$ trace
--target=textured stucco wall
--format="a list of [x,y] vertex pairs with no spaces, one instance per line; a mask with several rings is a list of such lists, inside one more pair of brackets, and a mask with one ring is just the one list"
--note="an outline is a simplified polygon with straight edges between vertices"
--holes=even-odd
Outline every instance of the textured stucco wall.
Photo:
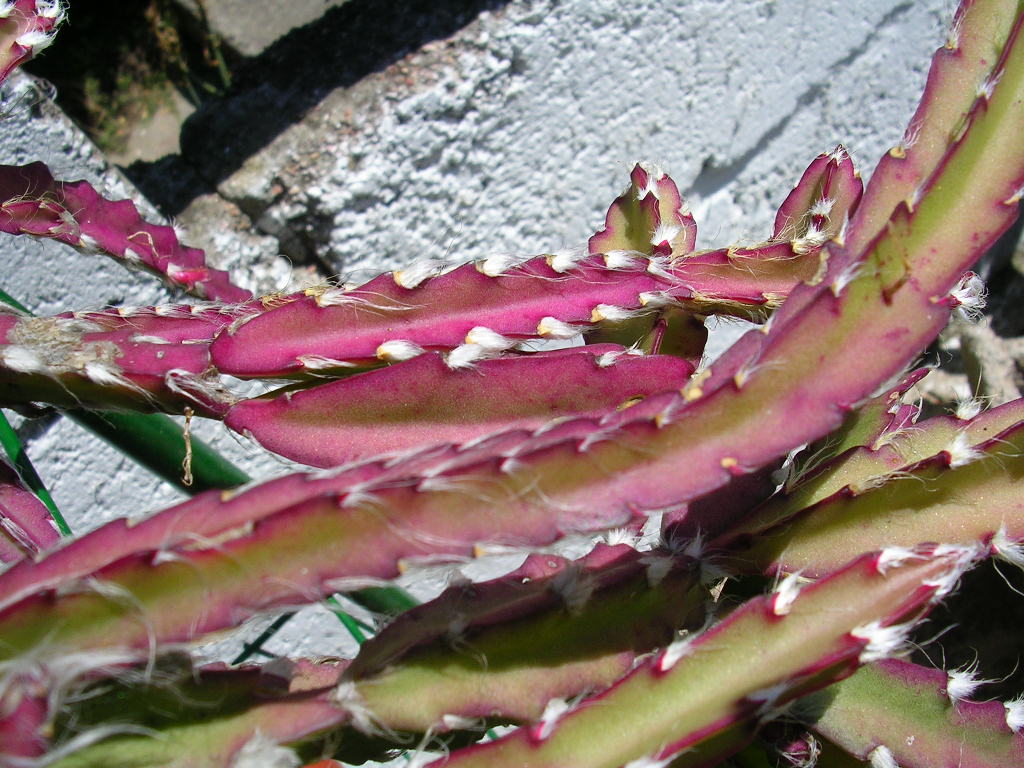
[[[279,247],[311,251],[339,274],[364,275],[422,255],[464,260],[502,252],[527,253],[584,245],[637,159],[657,161],[689,195],[704,246],[758,240],[766,234],[776,206],[814,155],[843,141],[867,175],[880,152],[898,140],[924,79],[931,51],[941,43],[948,2],[769,0],[518,0],[350,87],[328,93],[313,112],[216,184],[219,195],[203,197],[181,216],[196,229],[198,244],[211,246],[238,268]],[[168,503],[176,494],[59,418],[21,426],[29,449],[63,509],[80,529],[116,515],[135,514]],[[3,287],[38,312],[160,300],[164,294],[156,282],[58,246],[4,237],[7,260]],[[3,124],[0,162],[46,161],[64,178],[84,176],[119,195],[127,194],[124,181],[62,117],[47,107],[20,110]],[[242,233],[252,247],[231,252],[230,227],[211,224],[210,212],[226,209],[245,211],[260,231]],[[326,651],[341,633],[326,621],[319,630],[300,629],[278,641],[300,652]],[[246,453],[213,424],[201,430],[237,455]],[[272,282],[288,272],[265,261],[250,268]],[[200,140],[185,159],[203,173]],[[273,460],[255,457],[263,475],[280,470]]]
[[535,0],[487,13],[447,41],[437,42],[356,86],[332,92],[310,116],[253,157],[238,172],[218,184],[221,194],[239,203],[267,232],[294,232],[343,273],[394,265],[418,255],[466,260],[500,252],[530,253],[584,244],[636,160],[652,160],[668,171],[691,197],[703,245],[763,238],[775,206],[814,155],[843,141],[867,172],[882,149],[898,140],[940,33],[942,1],[912,3],[875,0],[847,4],[815,0],[687,0]]

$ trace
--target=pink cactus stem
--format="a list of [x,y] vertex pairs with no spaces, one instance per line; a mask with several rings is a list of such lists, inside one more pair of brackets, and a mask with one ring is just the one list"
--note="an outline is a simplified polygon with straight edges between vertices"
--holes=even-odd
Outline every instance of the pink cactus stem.
[[227,302],[244,302],[251,298],[251,293],[232,284],[226,272],[206,267],[204,251],[182,245],[172,227],[149,224],[142,219],[134,203],[129,200],[107,201],[86,181],[58,182],[43,163],[36,162],[25,166],[0,166],[0,231],[57,239],[86,252],[100,252],[132,266],[142,267],[164,278],[170,285],[193,293],[202,298]]
[[446,355],[427,353],[400,364],[270,399],[247,400],[236,405],[225,415],[225,423],[234,430],[249,434],[271,451],[311,466],[334,466],[371,456],[438,442],[462,443],[500,431],[538,428],[550,420],[570,416],[594,416],[666,388],[682,386],[694,367],[676,357],[635,355],[616,345],[592,345],[557,351],[474,360],[475,354],[489,354],[481,345],[469,345],[465,363],[460,356],[461,347]]
[[14,69],[49,46],[58,27],[64,18],[64,4],[59,0],[4,0],[0,5],[0,83],[6,80]]
[[60,538],[47,508],[33,493],[26,488],[15,470],[5,462],[0,461],[0,562],[9,564],[27,557],[34,557],[57,544]]

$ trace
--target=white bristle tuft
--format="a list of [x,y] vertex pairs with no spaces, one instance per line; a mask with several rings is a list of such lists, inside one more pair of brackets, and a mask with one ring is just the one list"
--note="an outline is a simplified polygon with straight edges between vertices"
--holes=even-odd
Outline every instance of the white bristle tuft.
[[641,292],[638,297],[642,306],[656,309],[675,306],[679,306],[679,301],[666,292],[661,291],[655,292]]
[[478,362],[492,356],[486,348],[475,344],[463,344],[453,349],[444,356],[445,363],[449,368],[458,370],[472,367]]
[[480,723],[476,719],[455,714],[442,714],[441,721],[445,729],[450,731],[459,730],[467,730],[475,727]]
[[576,267],[577,263],[585,258],[590,254],[584,251],[561,250],[548,255],[547,261],[552,270],[560,274],[567,272]]
[[949,458],[949,467],[954,468],[961,467],[976,461],[985,457],[985,453],[975,448],[970,442],[968,435],[965,431],[960,431],[955,437],[944,449]]
[[502,351],[512,348],[518,342],[502,335],[491,329],[484,326],[476,326],[467,333],[464,341],[468,344],[474,344],[489,350]]
[[523,263],[526,259],[522,257],[508,254],[501,254],[491,256],[476,262],[476,267],[479,272],[489,277],[497,277],[503,274],[509,270]]
[[376,352],[376,356],[380,359],[387,362],[400,362],[411,359],[423,353],[424,349],[413,342],[406,340],[389,340],[378,346]]
[[803,255],[822,245],[827,241],[829,237],[827,232],[819,229],[815,226],[811,224],[803,236],[796,238],[791,241],[791,248],[796,254]]
[[665,242],[671,243],[681,233],[681,227],[676,225],[661,223],[656,228],[652,234],[650,240],[652,245],[657,246]]
[[979,687],[994,681],[978,678],[977,673],[977,663],[970,666],[947,672],[946,694],[953,703],[970,699]]
[[102,386],[135,388],[121,373],[117,366],[111,363],[99,361],[91,361],[86,363],[83,369],[84,374],[89,380],[98,385]]
[[591,322],[600,322],[604,321],[615,322],[619,322],[634,318],[643,312],[612,305],[604,304],[599,304],[592,309],[591,316]]
[[40,356],[29,348],[21,346],[7,346],[0,351],[0,361],[7,368],[18,373],[33,374],[43,374],[47,373],[47,367]]
[[1011,539],[1008,534],[1004,525],[1002,525],[993,537],[991,543],[991,547],[995,556],[1002,560],[1018,567],[1024,570],[1024,543]]
[[534,732],[537,739],[542,741],[548,738],[552,733],[559,720],[569,711],[570,707],[565,699],[554,698],[548,701]]
[[859,659],[862,664],[888,658],[898,654],[905,648],[906,641],[911,629],[911,625],[903,624],[897,624],[883,627],[880,621],[876,621],[854,628],[850,633],[853,637],[866,641],[866,645],[860,654]]
[[932,599],[933,603],[940,601],[955,589],[964,573],[976,565],[990,551],[988,546],[979,544],[972,546],[964,546],[942,545],[936,547],[933,554],[934,558],[952,559],[951,568],[932,579],[924,580],[923,585],[935,588]]
[[642,255],[638,251],[616,250],[611,250],[604,254],[604,259],[605,265],[608,269],[617,270],[622,270],[636,268]]
[[635,548],[638,542],[640,537],[637,532],[624,528],[616,528],[608,531],[603,535],[602,539],[606,545],[610,546],[627,545]]
[[297,356],[296,359],[305,369],[314,371],[341,368],[345,368],[358,367],[355,363],[334,359],[319,355],[311,354]]
[[848,156],[848,154],[844,146],[840,144],[835,147],[829,155],[831,161],[838,165],[846,160]]
[[445,265],[443,261],[432,259],[417,259],[402,269],[393,272],[392,276],[396,284],[403,288],[414,289],[426,280],[440,273]]
[[799,572],[791,573],[785,575],[776,588],[772,602],[772,611],[774,615],[779,616],[787,615],[799,594],[800,588],[801,577]]
[[781,682],[771,686],[754,691],[747,696],[747,700],[759,704],[756,713],[760,719],[777,717],[786,706],[779,707],[778,702],[791,687],[788,682]]
[[[171,344],[172,342],[162,337],[142,334],[135,334],[128,338],[131,343],[164,345]],[[208,343],[205,339],[202,343]]]
[[957,302],[956,312],[960,317],[969,322],[977,322],[981,317],[986,303],[987,291],[983,280],[976,273],[968,272],[961,279],[955,288],[950,292],[950,296]]
[[830,287],[832,294],[837,297],[857,278],[863,265],[859,261],[845,267],[833,281]]
[[872,750],[868,755],[870,764],[872,768],[900,768],[891,750],[883,745],[879,745]]
[[811,206],[809,213],[812,216],[817,216],[828,217],[835,203],[835,200],[827,197],[822,197]]
[[979,86],[977,92],[977,97],[990,100],[999,81],[1002,75],[1002,71],[1001,70],[986,78]]
[[580,333],[579,329],[572,325],[564,322],[553,317],[550,316],[542,318],[537,327],[537,331],[538,335],[548,338],[555,339],[571,339]]
[[376,732],[372,717],[354,681],[343,681],[336,686],[330,696],[331,703],[339,707],[349,713],[352,724],[357,730],[365,734]]
[[274,740],[266,736],[257,728],[255,732],[235,754],[230,763],[230,768],[297,768],[303,763],[292,749],[280,745]]
[[1004,702],[1005,716],[1005,720],[1007,725],[1013,733],[1020,733],[1024,726],[1024,694],[1015,699]]
[[511,475],[521,471],[528,465],[524,462],[514,457],[510,457],[502,460],[499,466],[499,473],[506,475]]
[[36,14],[45,18],[55,19],[59,21],[63,19],[65,13],[63,0],[36,0],[35,5]]
[[333,287],[329,287],[311,294],[308,290],[306,295],[312,295],[318,307],[342,306],[354,304],[355,300],[345,288]]
[[636,190],[636,199],[641,200],[645,198],[648,194],[653,194],[656,199],[660,199],[657,188],[657,182],[664,178],[666,174],[658,165],[647,161],[641,161],[638,165],[647,173],[647,182],[645,186]]
[[50,45],[53,41],[54,35],[40,30],[31,30],[16,38],[15,42],[22,47],[31,49],[33,54],[37,54]]
[[964,397],[958,398],[954,413],[955,417],[960,420],[969,420],[974,418],[980,414],[983,409],[984,404],[981,399],[968,396]]
[[691,654],[694,636],[687,636],[674,641],[665,648],[657,662],[657,669],[661,672],[667,672],[673,668],[681,659]]
[[902,566],[911,560],[922,559],[923,555],[908,548],[894,546],[883,549],[880,553],[876,561],[875,567],[878,573],[885,575],[890,568]]
[[649,259],[646,271],[650,274],[668,280],[674,280],[675,276],[670,269],[670,262],[666,259],[662,257],[653,257]]

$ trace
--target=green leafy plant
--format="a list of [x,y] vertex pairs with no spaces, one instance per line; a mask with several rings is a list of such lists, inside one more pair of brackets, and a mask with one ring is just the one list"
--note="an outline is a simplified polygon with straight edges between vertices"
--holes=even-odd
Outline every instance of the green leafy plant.
[[[987,558],[1023,565],[1024,401],[923,420],[904,396],[922,373],[906,371],[956,312],[977,312],[982,284],[967,270],[1015,219],[1024,187],[1024,9],[1019,1],[977,0],[962,5],[903,142],[883,157],[865,190],[842,148],[816,158],[781,205],[770,239],[754,247],[695,252],[695,224],[669,176],[640,164],[586,249],[516,261],[496,257],[457,267],[422,261],[359,285],[325,285],[287,296],[250,297],[164,227],[145,223],[131,202],[108,202],[85,182],[60,182],[40,163],[0,171],[0,230],[55,239],[144,268],[205,300],[201,303],[32,317],[15,311],[0,317],[0,403],[198,413],[249,435],[276,452],[318,468],[228,492],[212,490],[139,521],[118,521],[59,544],[37,499],[6,474],[0,585],[0,759],[11,765],[281,765],[352,763],[443,746],[436,765],[680,766],[751,765],[1010,766],[1024,762],[1024,701],[974,701],[981,679],[970,668],[937,670],[902,660],[917,622],[949,599],[964,572]],[[265,665],[193,667],[183,648],[254,616],[389,582],[418,561],[468,557],[497,546],[530,552],[520,569],[484,583],[454,583],[434,601],[400,612],[350,659],[277,659]],[[701,365],[705,315],[731,314],[760,322],[711,366]],[[239,399],[223,384],[225,376],[283,381],[259,399]],[[577,560],[546,553],[545,547],[582,535],[600,538]],[[27,25],[45,3],[17,0],[3,23]],[[536,351],[536,340],[580,337],[586,345]],[[395,593],[357,592],[371,605]]]

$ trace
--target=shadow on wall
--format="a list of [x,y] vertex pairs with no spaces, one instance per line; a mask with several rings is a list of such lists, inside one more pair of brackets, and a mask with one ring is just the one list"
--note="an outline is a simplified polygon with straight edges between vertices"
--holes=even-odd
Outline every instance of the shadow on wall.
[[325,13],[318,21],[290,32],[256,57],[244,61],[235,71],[231,90],[202,104],[183,126],[181,138],[182,154],[149,163],[136,162],[126,170],[135,184],[168,215],[180,213],[192,199],[210,190],[234,172],[249,158],[302,118],[334,89],[353,85],[368,75],[380,71],[429,42],[447,38],[472,21],[480,12],[502,8],[509,0],[404,0],[401,4],[379,0],[352,0]]

